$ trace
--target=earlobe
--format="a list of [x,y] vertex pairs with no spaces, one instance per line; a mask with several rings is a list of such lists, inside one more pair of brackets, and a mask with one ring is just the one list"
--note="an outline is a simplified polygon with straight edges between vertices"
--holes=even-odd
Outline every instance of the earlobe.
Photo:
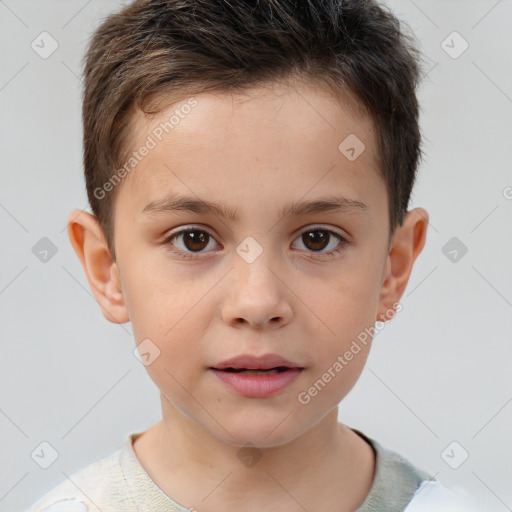
[[103,232],[95,216],[82,210],[73,210],[68,217],[68,235],[71,243],[82,265],[92,292],[99,304],[105,318],[113,323],[125,323],[129,321],[129,317],[125,302],[118,268],[108,249]]
[[383,277],[383,282],[381,288],[379,304],[377,315],[377,320],[382,321],[390,320],[393,316],[394,304],[398,303],[404,292],[411,274],[414,262],[422,250],[425,244],[429,217],[428,213],[422,208],[417,208],[406,213],[402,226],[397,227],[392,239]]

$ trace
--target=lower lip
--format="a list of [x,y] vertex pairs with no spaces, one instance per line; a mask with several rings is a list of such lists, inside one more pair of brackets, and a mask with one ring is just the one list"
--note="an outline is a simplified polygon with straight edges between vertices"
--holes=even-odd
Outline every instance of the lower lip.
[[238,393],[244,396],[254,398],[264,398],[275,394],[289,386],[298,376],[303,369],[296,368],[273,374],[250,375],[223,371],[215,369],[211,369],[213,373],[219,377],[222,381]]

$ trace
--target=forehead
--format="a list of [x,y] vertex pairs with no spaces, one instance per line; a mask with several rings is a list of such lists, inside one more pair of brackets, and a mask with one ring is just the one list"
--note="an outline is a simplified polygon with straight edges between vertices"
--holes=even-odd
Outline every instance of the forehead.
[[150,148],[123,181],[121,196],[130,196],[130,207],[142,211],[147,203],[163,197],[170,191],[220,200],[231,198],[233,203],[244,199],[247,205],[255,194],[268,197],[270,204],[284,194],[297,199],[310,192],[329,192],[337,184],[345,194],[354,198],[382,193],[385,189],[378,171],[378,156],[374,124],[348,92],[337,97],[324,87],[305,83],[274,83],[235,93],[217,92],[201,93],[174,103],[155,115],[147,116],[138,110],[133,117],[130,150],[138,151],[145,146]]
[[[193,95],[173,101],[173,95],[161,95],[156,98],[156,103],[164,106],[158,113],[146,115],[139,109],[134,109],[130,122],[131,137],[127,145],[137,147],[149,133],[160,143],[164,139],[201,135],[210,138],[223,131],[223,135],[228,134],[232,137],[243,136],[247,133],[240,133],[239,128],[244,125],[246,129],[259,122],[261,127],[269,124],[286,128],[283,138],[287,135],[294,135],[294,126],[307,137],[314,132],[337,131],[341,129],[352,129],[362,138],[369,139],[373,137],[374,123],[361,104],[350,91],[342,89],[335,92],[324,84],[290,79],[285,82],[272,82],[250,87],[235,92],[219,91],[207,92]],[[367,140],[371,147],[373,140]]]

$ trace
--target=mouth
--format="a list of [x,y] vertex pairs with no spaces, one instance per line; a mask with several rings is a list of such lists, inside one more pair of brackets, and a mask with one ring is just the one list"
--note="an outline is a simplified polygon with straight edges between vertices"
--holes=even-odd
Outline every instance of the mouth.
[[294,369],[302,369],[300,368],[291,368],[283,366],[273,368],[265,369],[237,368],[229,367],[224,369],[214,368],[213,369],[224,372],[241,374],[248,375],[268,375],[280,373],[288,371]]
[[295,361],[291,361],[277,354],[268,353],[264,355],[242,354],[216,364],[211,369],[223,371],[239,373],[250,372],[264,372],[268,374],[268,372],[277,373],[293,369],[304,369],[301,365]]
[[277,394],[283,391],[292,385],[305,368],[293,367],[279,366],[263,369],[226,367],[221,369],[217,368],[210,368],[210,370],[230,391],[242,396],[249,398],[267,398]]
[[305,368],[298,363],[287,359],[277,354],[268,353],[264,355],[243,354],[218,363],[209,369],[229,390],[246,397],[255,398],[267,398],[285,390],[296,380]]

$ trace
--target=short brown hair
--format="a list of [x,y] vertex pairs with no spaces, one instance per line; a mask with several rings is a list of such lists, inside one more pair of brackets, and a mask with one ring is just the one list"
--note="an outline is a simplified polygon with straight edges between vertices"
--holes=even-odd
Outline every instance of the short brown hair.
[[390,236],[398,224],[402,224],[414,183],[421,152],[416,89],[419,82],[421,54],[416,47],[413,36],[402,31],[399,21],[389,9],[371,0],[138,0],[109,15],[94,32],[84,59],[83,126],[83,163],[89,203],[102,228],[112,255],[115,259],[113,236],[113,205],[119,187],[104,187],[126,160],[132,118],[136,108],[148,114],[155,113],[174,102],[194,94],[210,91],[238,92],[245,88],[297,76],[326,86],[335,93],[349,92],[375,123],[382,176],[388,193]]

